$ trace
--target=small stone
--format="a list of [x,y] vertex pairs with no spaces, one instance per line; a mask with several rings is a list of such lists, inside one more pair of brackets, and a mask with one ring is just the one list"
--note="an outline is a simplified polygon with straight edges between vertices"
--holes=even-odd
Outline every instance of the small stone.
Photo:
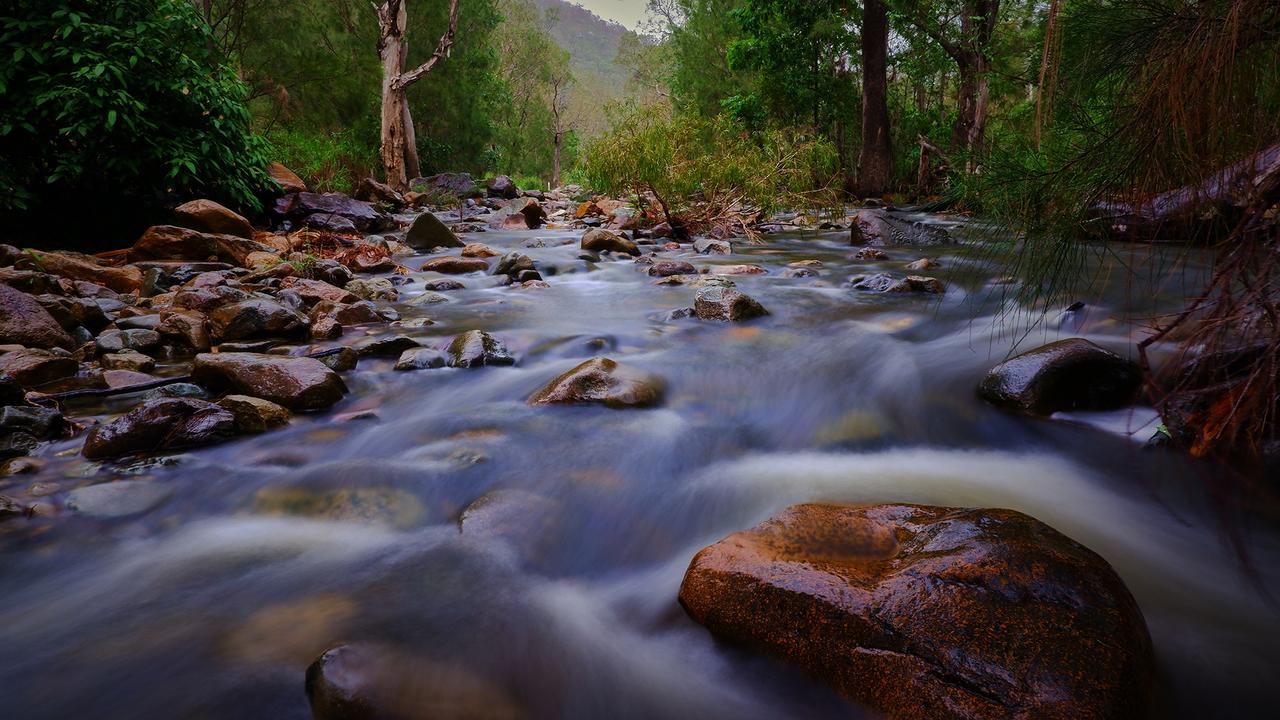
[[240,393],[269,400],[295,411],[309,411],[326,409],[341,400],[346,391],[346,386],[335,372],[318,360],[304,357],[284,357],[251,353],[204,353],[196,356],[191,374],[200,384],[213,387],[228,387]]
[[434,258],[425,262],[420,268],[420,272],[437,272],[445,274],[466,274],[474,272],[487,272],[489,267],[487,260],[479,258],[468,258],[447,256]]
[[216,403],[235,417],[236,425],[239,431],[249,433],[262,433],[272,429],[288,425],[292,414],[287,409],[267,400],[243,395],[228,395]]
[[660,377],[624,366],[608,358],[591,358],[556,378],[530,398],[529,403],[535,405],[599,403],[614,409],[651,407],[661,403],[665,392],[665,383]]
[[143,401],[164,398],[188,398],[205,399],[209,397],[208,392],[201,386],[191,383],[174,383],[147,391],[143,396]]
[[462,257],[475,258],[481,258],[496,257],[502,254],[482,243],[471,243],[464,246],[461,252]]
[[909,276],[904,279],[896,282],[888,288],[885,292],[901,293],[945,294],[946,290],[945,286],[938,280],[930,277],[914,276]]
[[682,261],[665,260],[656,262],[648,268],[648,275],[656,277],[665,277],[681,275],[696,275],[698,271],[692,264]]
[[592,251],[597,252],[606,251],[622,253],[634,256],[639,256],[640,252],[635,243],[615,233],[602,229],[597,228],[588,231],[583,236],[581,242],[581,248],[586,251]]
[[770,314],[767,310],[751,297],[735,290],[717,287],[710,287],[699,290],[695,298],[694,310],[698,317],[705,320],[726,321],[742,321]]
[[99,353],[116,353],[126,350],[140,351],[153,349],[161,343],[161,335],[156,330],[134,329],[132,330],[110,330],[99,335],[96,341],[96,348]]
[[484,366],[507,366],[515,364],[515,358],[500,340],[486,332],[478,330],[472,330],[455,337],[448,347],[449,366],[459,368],[472,368]]
[[403,335],[373,338],[358,345],[355,349],[358,355],[362,357],[400,357],[405,351],[422,346],[416,339]]
[[928,270],[938,266],[938,263],[928,258],[921,258],[906,265],[905,267],[908,271],[917,272]]
[[398,371],[407,371],[440,368],[445,367],[447,363],[447,358],[445,354],[433,348],[421,347],[415,347],[404,351],[396,363],[394,369]]
[[693,243],[693,247],[696,252],[700,254],[723,254],[727,255],[732,253],[732,246],[728,241],[724,240],[708,238],[698,238]]
[[865,261],[870,260],[883,260],[888,258],[888,254],[878,248],[870,247],[864,247],[857,252],[854,256],[855,260]]
[[171,496],[173,491],[169,485],[153,481],[139,480],[123,480],[78,488],[67,494],[64,505],[69,509],[81,515],[103,518],[117,518],[143,513],[161,504]]
[[62,413],[53,409],[36,406],[18,405],[0,407],[0,435],[19,431],[27,433],[37,438],[49,438],[62,423],[63,417]]
[[458,280],[450,278],[443,278],[430,281],[424,283],[424,289],[428,291],[437,292],[444,292],[462,289],[465,289],[466,285]]
[[356,279],[346,283],[344,289],[364,300],[383,300],[393,302],[399,300],[399,292],[391,282],[384,278],[371,278],[369,279]]
[[322,363],[336,372],[344,372],[352,370],[357,367],[359,357],[356,351],[347,347],[343,347],[338,352],[322,356],[317,359]]
[[125,350],[121,352],[103,355],[99,360],[103,368],[111,370],[125,370],[143,373],[149,373],[155,370],[156,364],[152,358],[132,350]]

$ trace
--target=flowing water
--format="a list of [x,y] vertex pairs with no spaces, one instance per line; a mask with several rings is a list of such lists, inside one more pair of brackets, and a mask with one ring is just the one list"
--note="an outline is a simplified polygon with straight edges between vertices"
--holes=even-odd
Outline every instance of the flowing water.
[[[440,347],[455,333],[478,327],[499,336],[521,359],[515,368],[394,372],[391,360],[366,359],[346,378],[352,393],[330,413],[296,418],[290,428],[156,461],[114,467],[79,460],[77,440],[46,448],[51,463],[37,475],[0,479],[3,494],[39,499],[54,518],[0,524],[0,715],[12,718],[308,718],[302,673],[313,658],[337,642],[366,641],[395,648],[426,691],[495,710],[516,706],[527,717],[699,718],[848,717],[858,713],[821,686],[776,662],[715,643],[675,602],[682,574],[696,550],[799,501],[894,502],[1013,508],[1035,516],[1095,550],[1112,563],[1139,601],[1154,639],[1160,675],[1158,716],[1252,718],[1280,686],[1280,611],[1265,590],[1280,588],[1276,515],[1267,503],[1240,504],[1213,468],[1141,447],[1155,426],[1149,409],[1038,420],[998,412],[975,397],[976,381],[1013,348],[1078,334],[1127,354],[1144,318],[1175,308],[1203,270],[1194,263],[1146,288],[1119,280],[1124,263],[1152,263],[1147,247],[1095,258],[1100,274],[1086,310],[1069,317],[999,314],[1000,270],[982,263],[990,248],[977,240],[940,248],[888,248],[889,261],[855,262],[844,232],[780,235],[760,245],[738,243],[733,256],[685,257],[700,266],[759,263],[769,274],[732,278],[772,312],[768,318],[736,325],[662,319],[664,312],[692,304],[693,288],[653,285],[642,264],[578,261],[577,231],[491,232],[472,237],[499,250],[520,249],[538,262],[552,287],[520,290],[474,275],[443,304],[413,304],[424,278],[416,274],[397,307],[405,319],[431,317],[433,325],[398,330]],[[658,374],[669,383],[665,405],[649,410],[528,406],[528,395],[584,358],[601,355]],[[941,260],[946,296],[876,295],[841,287],[850,274],[882,269],[901,276],[903,263],[924,255]],[[459,529],[459,511],[494,490],[501,521]],[[67,408],[72,415],[123,412],[136,399]],[[817,278],[785,277],[788,262],[821,259]]]

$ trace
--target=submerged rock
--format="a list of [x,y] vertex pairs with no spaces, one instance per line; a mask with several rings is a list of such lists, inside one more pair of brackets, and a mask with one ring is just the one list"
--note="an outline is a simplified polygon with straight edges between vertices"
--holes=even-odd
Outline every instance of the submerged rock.
[[768,311],[754,299],[736,290],[714,286],[700,289],[695,297],[694,309],[697,317],[705,320],[724,321],[740,321],[768,315]]
[[516,720],[527,716],[502,689],[462,667],[412,657],[390,648],[367,644],[348,644],[335,647],[325,652],[309,666],[306,672],[305,689],[314,720],[374,720],[378,718],[402,718],[408,720]]
[[446,366],[448,359],[444,353],[434,348],[420,347],[403,350],[393,368],[398,371],[405,371],[441,368]]
[[981,397],[998,406],[1031,414],[1046,415],[1061,411],[1078,410],[1107,410],[1126,406],[1134,400],[1141,383],[1141,374],[1137,365],[1083,338],[1072,338],[1051,343],[1014,357],[994,367],[981,382],[978,391]]
[[341,400],[346,391],[345,385],[336,373],[318,360],[304,357],[291,357],[237,352],[233,353],[200,354],[195,357],[192,374],[197,383],[210,387],[225,387],[246,395],[266,399],[295,411],[309,411],[326,409]]
[[455,337],[447,349],[449,367],[470,368],[485,366],[507,366],[515,364],[515,358],[500,340],[486,332],[478,330],[472,330]]
[[1126,587],[1104,559],[1035,519],[1010,510],[978,510],[906,505],[844,506],[800,504],[750,530],[738,532],[696,554],[685,576],[678,599],[693,618],[723,639],[768,652],[824,680],[841,693],[894,719],[1143,717],[1153,670],[1151,642],[1141,612]]
[[662,403],[666,383],[658,376],[621,365],[609,358],[593,358],[582,363],[556,378],[529,399],[530,403],[536,405],[598,403],[614,409],[651,407]]
[[235,435],[237,421],[231,413],[215,404],[192,398],[164,398],[150,401],[109,423],[95,427],[87,437],[81,453],[88,459],[99,459],[144,452],[158,452],[218,443]]

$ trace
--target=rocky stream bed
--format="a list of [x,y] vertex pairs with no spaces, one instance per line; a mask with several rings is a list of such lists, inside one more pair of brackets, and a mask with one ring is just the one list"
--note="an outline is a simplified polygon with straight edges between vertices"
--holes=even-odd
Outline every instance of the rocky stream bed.
[[[911,718],[1246,717],[1267,706],[1280,678],[1280,615],[1264,589],[1276,587],[1278,540],[1269,508],[1225,508],[1205,466],[1147,444],[1160,420],[1143,402],[1131,354],[1146,317],[1178,306],[1180,288],[1106,287],[1076,307],[1047,315],[1012,308],[998,259],[1009,244],[960,219],[867,209],[834,220],[781,216],[761,241],[637,231],[624,202],[497,187],[463,211],[423,212],[374,184],[350,198],[290,188],[263,229],[209,201],[190,203],[127,250],[100,258],[0,246],[0,695],[7,718],[194,718],[877,717]],[[1100,276],[1121,254],[1099,253]],[[1129,259],[1163,250],[1133,246]]]

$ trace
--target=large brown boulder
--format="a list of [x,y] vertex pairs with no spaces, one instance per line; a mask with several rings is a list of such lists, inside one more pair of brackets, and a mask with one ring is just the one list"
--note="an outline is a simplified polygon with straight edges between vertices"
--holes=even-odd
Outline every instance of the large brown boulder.
[[111,458],[134,453],[164,451],[211,444],[225,440],[236,434],[236,419],[232,413],[210,402],[192,398],[160,398],[151,400],[109,423],[95,427],[88,435],[82,450],[84,457],[91,459]]
[[464,275],[475,272],[489,272],[489,262],[481,258],[470,258],[446,256],[431,259],[423,263],[419,270],[423,272],[436,272],[448,275]]
[[262,298],[254,298],[216,308],[208,316],[213,339],[218,342],[223,342],[255,338],[289,336],[305,330],[306,320],[290,309],[273,300]]
[[636,244],[622,236],[607,230],[596,228],[586,232],[581,239],[581,249],[596,252],[609,251],[638,256],[640,252]]
[[729,288],[713,286],[700,289],[695,297],[694,311],[697,317],[706,320],[734,322],[746,320],[770,314],[761,304],[749,296]]
[[56,354],[47,350],[33,348],[17,350],[0,354],[0,374],[7,375],[25,387],[32,388],[76,375],[79,369],[79,363],[72,357]]
[[73,253],[53,252],[29,249],[17,265],[18,269],[33,269],[71,279],[91,282],[105,286],[118,293],[130,293],[139,289],[143,281],[143,272],[135,266],[112,267],[104,265],[95,257]]
[[1141,375],[1137,365],[1083,338],[1070,338],[1045,345],[1009,359],[989,371],[979,386],[979,394],[988,401],[1001,407],[1038,415],[1049,415],[1058,411],[1081,410],[1105,410],[1124,407],[1133,401],[1140,387]]
[[149,228],[129,250],[129,258],[131,262],[158,260],[187,261],[205,261],[212,257],[239,266],[246,266],[249,255],[254,252],[277,253],[276,249],[268,245],[234,235],[209,233],[175,226],[162,225]]
[[476,368],[484,366],[509,366],[515,364],[516,359],[501,340],[486,332],[479,330],[471,330],[456,336],[447,348],[448,361],[449,367],[464,368]]
[[396,226],[394,220],[388,215],[367,202],[354,199],[341,193],[321,193],[299,192],[279,199],[272,210],[277,216],[297,222],[302,221],[313,215],[333,215],[348,219],[359,231],[368,232]]
[[1017,512],[903,505],[847,506],[810,504],[795,506],[752,529],[736,533],[696,554],[686,574],[678,598],[691,616],[721,638],[770,653],[822,679],[844,695],[890,718],[919,720],[965,718],[1143,718],[1153,671],[1151,642],[1140,609],[1118,576],[1103,558],[1033,518]]
[[284,193],[306,192],[308,188],[304,181],[296,174],[288,168],[282,164],[277,162],[272,162],[267,166],[266,171],[270,178],[276,182]]
[[536,405],[597,403],[612,408],[652,407],[661,403],[665,389],[665,382],[660,377],[621,365],[609,358],[594,358],[582,363],[554,379],[530,398],[529,403]]
[[173,210],[177,225],[204,232],[237,236],[248,239],[253,238],[253,228],[246,218],[214,201],[205,199],[198,199],[180,205]]
[[953,241],[946,230],[938,226],[925,223],[883,208],[870,208],[861,210],[851,217],[850,230],[851,245],[928,245],[949,243]]
[[202,353],[195,357],[192,373],[195,382],[213,388],[229,388],[237,393],[265,399],[295,411],[309,411],[326,409],[341,400],[346,391],[345,385],[336,373],[317,359],[235,352],[231,353]]
[[15,344],[37,348],[50,348],[54,347],[71,348],[74,344],[73,340],[57,321],[39,302],[29,295],[0,283],[0,344]]

